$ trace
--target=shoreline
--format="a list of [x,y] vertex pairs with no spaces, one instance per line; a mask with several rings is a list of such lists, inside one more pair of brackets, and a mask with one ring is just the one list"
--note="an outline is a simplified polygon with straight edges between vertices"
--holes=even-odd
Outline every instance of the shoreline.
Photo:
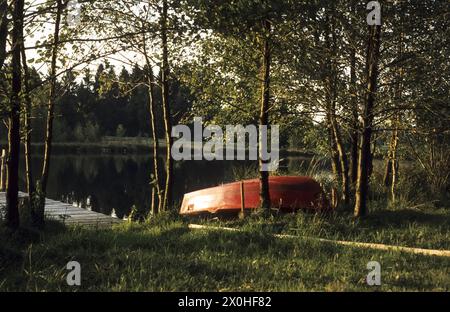
[[[105,140],[97,142],[54,142],[52,145],[52,152],[57,155],[77,155],[84,154],[107,155],[147,154],[153,151],[152,141],[150,139],[146,140]],[[294,149],[280,149],[280,157],[314,157],[316,154],[310,151],[305,151]],[[31,143],[31,154],[40,154],[44,152],[44,143]],[[159,149],[165,149],[166,145],[164,141],[160,140],[159,143]],[[0,142],[0,149],[7,149],[7,142]],[[23,152],[24,145],[22,141],[21,146]],[[194,150],[193,146],[190,150]]]

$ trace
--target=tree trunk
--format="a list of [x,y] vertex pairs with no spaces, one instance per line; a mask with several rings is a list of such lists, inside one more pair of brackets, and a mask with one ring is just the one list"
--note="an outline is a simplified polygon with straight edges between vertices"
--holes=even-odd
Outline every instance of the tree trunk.
[[162,48],[163,52],[162,59],[161,85],[164,126],[165,128],[166,150],[166,178],[162,209],[166,211],[172,202],[173,167],[173,160],[171,156],[172,137],[171,136],[172,127],[171,116],[169,101],[169,86],[168,81],[169,71],[168,56],[167,33],[167,19],[168,9],[167,0],[163,0],[163,6],[161,20],[161,30]]
[[392,186],[392,178],[393,180],[395,174],[394,172],[396,164],[397,151],[398,139],[398,128],[396,118],[392,120],[394,129],[393,129],[389,145],[388,153],[385,167],[385,171],[383,179],[383,182],[386,188]]
[[334,175],[336,179],[339,183],[341,187],[341,198],[345,204],[349,204],[350,195],[348,176],[348,161],[347,156],[344,149],[341,136],[339,129],[337,125],[336,118],[334,114],[334,104],[327,108],[329,109],[327,120],[329,125],[328,128],[329,135],[331,156],[332,164],[332,170]]
[[[332,171],[337,184],[339,184],[341,174],[341,170],[334,131],[332,124],[333,96],[334,96],[332,82],[332,70],[333,70],[331,53],[332,49],[330,39],[330,35],[331,31],[330,27],[331,23],[330,18],[331,13],[329,9],[326,10],[325,25],[325,41],[326,53],[328,53],[328,59],[324,59],[322,65],[322,71],[323,75],[322,78],[325,88],[326,118],[331,161]],[[334,209],[338,205],[338,198],[336,189],[333,188],[333,201],[335,204]]]
[[356,94],[352,98],[352,108],[353,106],[352,123],[351,134],[350,141],[351,147],[350,151],[351,163],[350,173],[351,181],[354,187],[357,177],[357,169],[359,143],[358,140],[359,137],[358,132],[358,108]]
[[[389,168],[392,175],[390,192],[391,196],[391,201],[395,203],[396,197],[396,187],[398,179],[398,175],[399,163],[397,155],[398,144],[399,140],[399,127],[401,120],[401,112],[397,110],[393,120],[393,125],[394,127],[390,147],[390,168]],[[402,98],[402,90],[403,70],[401,65],[398,70],[397,79],[395,86],[395,101],[401,104]],[[398,56],[400,59],[403,54],[403,26],[401,26],[399,33]],[[384,183],[388,186],[388,184]]]
[[8,20],[7,16],[8,10],[8,5],[7,0],[0,0],[0,54],[0,70],[2,69],[4,62],[6,58],[6,47],[8,32]]
[[398,132],[398,126],[397,122],[394,130],[393,132],[392,161],[391,159],[392,164],[391,165],[392,169],[391,194],[391,201],[395,203],[395,193],[398,177],[398,161],[397,157],[398,139],[399,141]]
[[[156,104],[154,94],[154,79],[152,67],[147,51],[145,32],[143,34],[143,40],[144,56],[146,61],[147,71],[148,95],[148,99],[150,118],[150,123],[152,135],[153,153],[153,171],[154,171],[151,183],[152,184],[151,213],[153,215],[158,213],[162,209],[163,201],[161,189],[161,181],[159,175],[159,167],[158,154],[159,148],[157,132],[156,125]],[[155,196],[158,198],[157,205],[156,207]]]
[[[358,91],[356,84],[357,83],[356,68],[356,50],[353,46],[350,51],[350,74],[351,96],[352,118],[352,124],[350,138],[351,149],[350,153],[351,157],[351,166],[350,171],[351,181],[354,187],[356,181],[357,173],[358,144],[358,130],[359,126],[358,115],[358,99],[357,95]],[[352,0],[351,7],[351,11],[353,15],[356,15],[356,2]],[[355,40],[352,43],[354,47],[356,45]]]
[[54,112],[54,108],[56,100],[56,87],[57,83],[56,76],[56,66],[59,44],[59,37],[61,17],[63,7],[61,0],[56,0],[57,8],[55,23],[51,61],[50,74],[50,90],[49,99],[47,107],[46,136],[45,135],[44,157],[42,169],[42,175],[40,180],[39,199],[39,209],[36,221],[38,225],[42,225],[44,220],[44,215],[46,191],[49,173],[50,164],[52,147],[53,130]]
[[13,229],[17,229],[20,223],[18,205],[19,159],[20,155],[20,110],[21,102],[20,98],[21,88],[21,45],[23,26],[23,20],[24,0],[14,0],[13,22],[12,43],[12,81],[11,86],[12,90],[11,97],[11,104],[8,123],[9,123],[8,136],[8,171],[6,189],[6,222],[7,226]]
[[339,162],[341,177],[342,199],[345,205],[348,205],[350,197],[349,195],[350,191],[349,192],[348,165],[348,161],[347,156],[344,149],[340,132],[337,126],[335,118],[333,122],[333,127],[334,137],[336,142],[336,146],[339,157]]
[[[261,101],[259,122],[260,124],[260,132],[264,125],[268,131],[269,116],[270,86],[270,72],[271,58],[270,45],[269,41],[270,39],[271,25],[269,20],[265,20],[263,23],[264,35],[262,46],[262,59],[261,76],[262,80],[261,93]],[[262,142],[262,137],[260,134],[259,151],[260,198],[261,208],[265,210],[269,215],[271,210],[269,188],[269,172],[266,170],[262,170],[266,160],[262,159],[263,149],[267,151],[267,142]],[[267,133],[266,140],[269,136]]]
[[158,203],[157,209],[154,201],[153,200],[152,210],[155,214],[159,212],[163,203],[160,181],[159,173],[158,154],[158,138],[156,130],[156,111],[154,95],[153,84],[154,84],[153,77],[153,72],[150,64],[148,64],[148,87],[149,107],[151,126],[153,146],[153,179],[152,183],[155,191],[153,196],[157,195]]
[[328,116],[327,120],[328,126],[327,125],[328,135],[328,139],[330,147],[331,161],[331,169],[337,181],[339,181],[339,180],[341,176],[341,167],[339,164],[339,155],[337,151],[336,141],[334,138],[333,128],[330,126],[331,122],[330,119],[332,118]]
[[[338,92],[338,65],[334,59],[332,62],[333,69],[332,72],[331,86],[330,84],[332,95],[332,108],[331,115],[332,125],[334,136],[336,142],[336,146],[339,158],[340,171],[341,175],[341,192],[342,199],[345,205],[349,205],[349,198],[350,200],[349,191],[348,158],[345,150],[336,115],[336,104]],[[335,27],[336,29],[336,19],[332,15],[332,39],[333,51],[338,49]],[[333,13],[335,10],[333,8]]]
[[[340,130],[337,122],[336,109],[338,70],[334,55],[337,45],[335,27],[335,17],[332,15],[335,10],[334,6],[332,6],[331,10],[327,12],[326,21],[327,25],[328,25],[325,31],[325,43],[329,57],[328,61],[325,67],[326,69],[325,81],[326,87],[327,116],[330,135],[330,145],[332,150],[333,166],[335,166],[334,171],[336,175],[336,179],[339,183],[341,188],[341,198],[347,206],[349,202],[348,162],[346,153],[342,141]],[[332,39],[330,42],[330,34]]]
[[25,159],[26,188],[28,194],[30,209],[31,207],[31,214],[34,215],[34,208],[32,204],[32,199],[34,195],[34,184],[32,175],[31,162],[31,117],[32,103],[30,95],[29,79],[30,79],[25,50],[24,41],[22,38],[22,45],[21,50],[22,62],[24,77],[23,79],[25,92],[24,93],[25,102],[24,111],[24,137]]
[[[330,154],[331,163],[332,171],[336,181],[339,182],[341,175],[341,167],[339,163],[339,158],[336,145],[336,140],[334,139],[334,135],[332,127],[328,126],[331,124],[330,120],[331,118],[328,113],[327,116],[328,128],[327,126],[329,140]],[[333,209],[335,209],[339,204],[339,198],[338,194],[337,189],[334,185],[331,191],[331,204]]]
[[386,161],[384,177],[383,178],[383,182],[385,186],[385,187],[389,187],[390,183],[390,179],[392,168],[392,163],[391,158],[392,158],[391,154],[392,154],[391,150],[392,142],[392,136],[391,139],[389,146],[388,153]]
[[369,182],[369,168],[371,160],[371,138],[372,132],[373,110],[375,102],[375,97],[377,88],[378,70],[378,63],[380,51],[381,31],[381,26],[369,26],[369,36],[367,54],[367,93],[366,102],[362,114],[361,148],[358,159],[358,172],[357,177],[354,215],[357,217],[365,216],[367,213],[367,201]]

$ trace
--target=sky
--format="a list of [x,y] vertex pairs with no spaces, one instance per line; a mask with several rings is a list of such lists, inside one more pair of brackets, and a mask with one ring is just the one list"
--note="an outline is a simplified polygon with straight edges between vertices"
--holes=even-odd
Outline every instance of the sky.
[[[27,58],[30,64],[43,75],[48,75],[49,71],[49,65],[48,60],[51,58],[46,58],[46,62],[40,62],[39,50],[46,50],[50,52],[47,48],[36,49],[35,46],[40,43],[53,34],[54,30],[55,13],[41,17],[41,24],[37,25],[37,20],[33,20],[33,24],[27,23],[25,26],[25,42]],[[70,44],[65,44],[61,46],[59,53],[59,59],[68,57],[69,61],[63,67],[60,61],[58,63],[59,71],[69,68],[80,62],[80,60],[90,55],[93,50],[97,49],[107,51],[107,45],[101,42],[95,43],[91,42],[87,43],[77,43],[78,47],[82,44],[85,48],[84,53],[75,53]],[[111,54],[107,58],[109,63],[115,67],[116,72],[120,72],[123,67],[130,69],[133,63],[138,63],[142,64],[144,60],[138,54],[131,51]],[[61,33],[68,29],[73,29],[80,26],[80,6],[77,1],[73,0],[69,4],[61,22]],[[26,16],[36,11],[39,6],[46,2],[43,0],[34,0],[26,2],[25,11]],[[95,71],[99,64],[104,62],[105,57],[76,67],[77,71],[89,67],[91,71]],[[80,38],[99,39],[100,37],[94,33],[90,33],[75,37]]]

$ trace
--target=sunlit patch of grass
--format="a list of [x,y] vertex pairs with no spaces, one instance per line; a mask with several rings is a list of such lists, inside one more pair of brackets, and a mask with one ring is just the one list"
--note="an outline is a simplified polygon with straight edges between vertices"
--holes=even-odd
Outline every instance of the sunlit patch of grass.
[[349,214],[322,214],[302,213],[281,215],[270,220],[252,217],[242,220],[225,221],[219,224],[230,227],[254,228],[262,232],[290,234],[307,237],[317,237],[331,239],[391,244],[415,247],[439,249],[450,249],[450,212],[446,209],[432,209],[421,211],[409,209],[377,211],[362,219],[357,219]]

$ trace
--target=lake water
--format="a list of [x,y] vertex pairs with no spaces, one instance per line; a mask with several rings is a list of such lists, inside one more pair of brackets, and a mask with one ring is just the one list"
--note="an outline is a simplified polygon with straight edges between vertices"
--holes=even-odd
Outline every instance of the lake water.
[[[148,155],[53,155],[51,165],[47,193],[48,198],[76,204],[78,206],[109,215],[114,213],[120,218],[128,215],[134,205],[143,214],[149,210],[150,205],[151,189],[149,184],[153,161]],[[248,161],[179,161],[174,163],[174,198],[178,208],[184,193],[233,181],[248,176],[248,171],[256,172],[256,162]],[[307,166],[308,158],[294,157],[285,158],[280,167],[282,171],[295,172]],[[32,170],[35,176],[40,172],[42,163],[40,158],[34,157],[32,161]],[[20,188],[25,191],[25,184],[24,163],[22,158]]]

